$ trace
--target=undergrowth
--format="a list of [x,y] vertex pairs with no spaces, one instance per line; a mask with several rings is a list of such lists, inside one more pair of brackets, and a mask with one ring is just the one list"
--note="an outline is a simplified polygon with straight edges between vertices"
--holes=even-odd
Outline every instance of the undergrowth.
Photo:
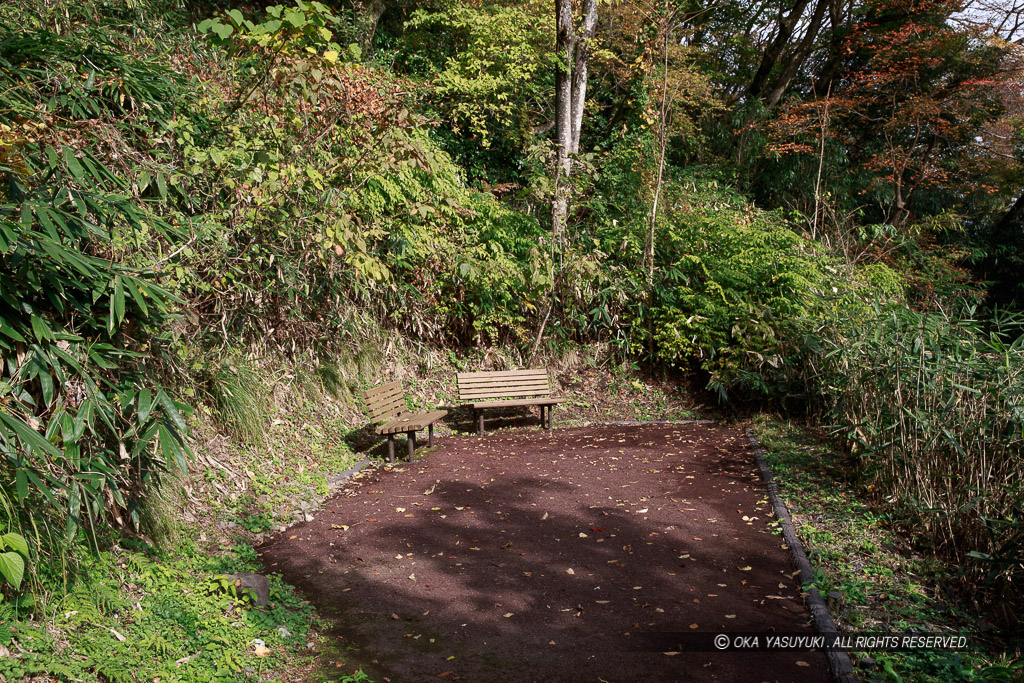
[[952,680],[973,681],[1019,681],[1024,674],[1024,652],[1009,637],[1013,627],[996,612],[979,618],[980,605],[963,589],[963,569],[943,562],[939,557],[916,549],[910,541],[910,530],[899,525],[899,518],[891,508],[868,505],[868,493],[850,476],[851,468],[818,434],[790,423],[761,415],[756,422],[758,437],[799,535],[815,568],[814,586],[825,595],[836,591],[841,597],[830,600],[830,610],[841,630],[852,632],[912,632],[968,636],[969,649],[959,652],[932,650],[893,652],[850,653],[866,678],[880,677],[887,681],[947,682]]
[[256,551],[246,545],[237,545],[214,557],[193,545],[186,545],[170,557],[139,541],[128,539],[97,555],[83,554],[76,579],[65,595],[49,602],[43,615],[18,615],[12,607],[0,604],[0,644],[9,655],[0,657],[0,678],[16,680],[42,673],[63,680],[127,683],[140,680],[193,681],[281,680],[281,671],[306,661],[314,609],[277,578],[270,577],[270,603],[258,608],[222,576],[228,573],[257,571]]

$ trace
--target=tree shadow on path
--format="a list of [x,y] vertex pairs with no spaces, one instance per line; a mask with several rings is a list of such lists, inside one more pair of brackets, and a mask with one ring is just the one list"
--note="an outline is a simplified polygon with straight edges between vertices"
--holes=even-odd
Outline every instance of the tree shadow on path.
[[813,632],[787,552],[768,528],[770,506],[753,457],[739,428],[701,425],[667,425],[593,428],[443,439],[440,446],[418,462],[368,473],[327,504],[314,521],[291,528],[259,549],[265,565],[301,589],[333,625],[331,636],[353,653],[344,670],[360,666],[376,680],[555,681],[709,680],[746,681],[828,681],[826,660],[819,652],[646,652],[644,633]]

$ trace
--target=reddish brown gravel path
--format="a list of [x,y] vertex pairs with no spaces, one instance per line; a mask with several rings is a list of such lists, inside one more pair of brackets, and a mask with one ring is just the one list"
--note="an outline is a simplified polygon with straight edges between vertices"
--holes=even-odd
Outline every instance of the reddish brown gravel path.
[[364,473],[309,522],[291,528],[259,548],[265,567],[301,589],[334,626],[331,634],[344,672],[361,666],[376,681],[817,681],[829,681],[826,659],[818,652],[633,652],[645,632],[813,632],[786,548],[768,529],[770,503],[751,450],[740,428],[714,425],[658,425],[522,431],[439,439],[439,446],[414,463]]

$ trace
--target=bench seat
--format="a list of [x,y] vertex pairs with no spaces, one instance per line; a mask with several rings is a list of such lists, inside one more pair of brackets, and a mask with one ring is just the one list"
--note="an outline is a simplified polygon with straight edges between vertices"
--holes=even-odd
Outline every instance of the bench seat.
[[404,415],[396,419],[381,425],[376,428],[376,433],[382,435],[413,431],[418,431],[428,427],[433,423],[443,418],[448,414],[446,410]]
[[555,405],[563,403],[567,399],[561,398],[553,398],[548,397],[541,398],[510,400],[493,400],[481,402],[468,403],[474,410],[493,408],[539,405]]

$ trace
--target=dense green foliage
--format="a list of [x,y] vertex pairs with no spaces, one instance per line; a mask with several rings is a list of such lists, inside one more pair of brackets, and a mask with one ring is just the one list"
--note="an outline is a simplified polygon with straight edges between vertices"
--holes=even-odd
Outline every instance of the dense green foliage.
[[853,447],[863,480],[915,528],[918,538],[961,558],[967,555],[981,561],[987,581],[1007,590],[1021,579],[1019,561],[1024,544],[1024,524],[1020,518],[1024,445],[1024,338],[1021,319],[1005,316],[990,324],[975,319],[976,311],[960,306],[944,311],[922,313],[896,307],[874,307],[861,317],[836,319],[805,342],[799,381],[811,394],[824,422]]
[[[346,401],[374,377],[336,373],[332,358],[380,355],[367,344],[367,329],[449,348],[512,346],[527,360],[578,343],[601,343],[619,358],[697,378],[726,404],[765,402],[829,423],[883,503],[902,510],[934,546],[965,562],[1000,595],[1021,587],[1022,359],[1019,328],[994,317],[982,292],[991,284],[1002,305],[1018,303],[1023,135],[1018,46],[955,20],[955,3],[857,0],[847,10],[816,2],[735,3],[699,11],[682,2],[604,4],[592,55],[581,152],[574,157],[568,230],[555,240],[548,228],[555,185],[553,16],[547,3],[382,2],[348,7],[301,0],[281,6],[211,8],[168,0],[89,0],[64,7],[40,0],[0,6],[0,518],[28,547],[4,540],[0,594],[11,603],[30,599],[14,565],[38,576],[79,553],[83,536],[100,552],[97,529],[144,527],[147,496],[169,470],[186,468],[188,414],[197,407],[240,440],[258,444],[265,414],[251,359],[286,356]],[[781,23],[788,7],[807,14],[803,36],[792,37]]]

